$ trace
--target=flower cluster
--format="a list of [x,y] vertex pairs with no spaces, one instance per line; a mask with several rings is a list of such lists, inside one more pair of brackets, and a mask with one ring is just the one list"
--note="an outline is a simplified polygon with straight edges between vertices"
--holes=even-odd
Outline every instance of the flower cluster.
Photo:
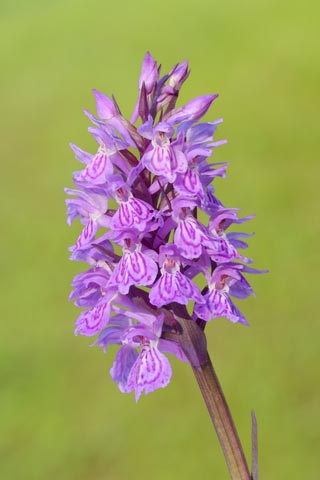
[[[122,392],[135,392],[137,401],[142,392],[146,394],[169,383],[172,371],[165,353],[169,353],[184,361],[188,361],[179,341],[165,336],[165,332],[174,332],[178,329],[177,308],[183,308],[190,321],[204,323],[221,316],[246,325],[246,319],[230,298],[246,298],[254,292],[243,274],[260,272],[249,267],[251,261],[237,250],[248,247],[244,239],[251,235],[229,231],[230,226],[247,221],[252,217],[239,218],[237,209],[227,208],[215,197],[212,182],[215,177],[225,177],[227,165],[223,163],[213,163],[211,157],[214,149],[225,142],[213,139],[218,124],[223,120],[199,123],[218,95],[208,95],[197,97],[181,107],[176,107],[179,90],[189,74],[187,61],[176,65],[169,73],[161,77],[160,68],[148,52],[142,64],[138,99],[130,122],[123,117],[115,100],[95,90],[97,117],[85,111],[93,125],[88,129],[97,143],[97,153],[91,154],[71,144],[76,157],[84,166],[73,174],[75,189],[65,189],[70,198],[66,200],[69,225],[78,217],[84,226],[75,244],[70,248],[72,260],[88,262],[90,269],[74,277],[70,299],[83,310],[76,322],[75,333],[87,336],[97,336],[94,343],[105,351],[110,343],[120,346],[110,373]],[[200,274],[205,280],[206,286],[201,292],[194,278]],[[200,210],[205,214],[197,217]]]

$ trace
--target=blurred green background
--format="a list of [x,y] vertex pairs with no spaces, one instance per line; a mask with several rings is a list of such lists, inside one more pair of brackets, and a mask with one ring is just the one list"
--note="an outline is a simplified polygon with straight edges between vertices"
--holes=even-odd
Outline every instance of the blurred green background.
[[257,213],[247,230],[257,233],[250,243],[250,253],[257,268],[270,268],[270,274],[252,279],[257,296],[240,304],[251,325],[248,329],[222,319],[211,323],[208,330],[209,348],[248,456],[250,451],[250,410],[254,407],[259,425],[261,479],[319,479],[319,330],[318,253],[319,225],[317,187],[320,170],[317,156],[319,139],[319,52],[317,48],[319,2],[263,1],[127,1],[118,2],[73,0],[2,0],[0,5],[1,109],[2,209],[1,260],[2,304],[0,427],[0,477],[7,480],[194,479],[228,479],[221,451],[190,368],[173,360],[174,374],[170,387],[135,402],[133,396],[120,394],[108,375],[114,356],[88,347],[92,340],[73,337],[73,323],[79,312],[67,299],[72,276],[83,268],[68,261],[67,246],[73,244],[80,226],[66,227],[63,186],[71,186],[72,170],[79,169],[68,146],[69,141],[91,150],[94,144],[86,130],[88,123],[81,109],[95,110],[91,87],[109,94],[114,93],[124,113],[130,115],[134,107],[141,62],[147,49],[168,70],[178,61],[189,59],[192,71],[179,102],[204,93],[221,93],[207,119],[226,118],[216,138],[228,138],[230,143],[216,151],[216,161],[231,160],[227,180],[216,180],[217,193],[226,205],[243,207],[243,214]]

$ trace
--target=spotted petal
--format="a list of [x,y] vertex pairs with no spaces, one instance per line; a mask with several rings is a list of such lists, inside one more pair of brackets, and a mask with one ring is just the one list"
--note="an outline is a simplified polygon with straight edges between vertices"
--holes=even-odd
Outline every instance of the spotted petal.
[[172,273],[164,272],[160,279],[155,284],[152,288],[149,294],[150,302],[154,305],[160,307],[171,302],[175,302],[187,305],[190,299],[200,303],[203,303],[203,298],[197,286],[179,271]]
[[195,218],[190,215],[185,218],[185,219],[180,221],[176,229],[174,236],[174,243],[178,248],[182,256],[189,259],[197,258],[201,255],[202,251],[202,243],[208,239],[204,234],[199,224]]
[[185,173],[177,176],[175,183],[175,187],[178,192],[186,196],[192,196],[192,197],[196,195],[202,200],[204,197],[203,185],[202,185],[198,171],[194,169],[188,168]]
[[108,175],[113,175],[113,166],[110,159],[107,154],[103,151],[99,151],[92,159],[85,169],[75,174],[75,180],[80,181],[85,181],[92,184],[97,185],[105,183]]
[[127,202],[121,202],[119,208],[113,216],[111,224],[111,228],[119,230],[129,227],[136,227],[139,231],[143,231],[145,229],[147,221],[151,220],[154,215],[154,210],[151,205],[144,201],[131,196]]
[[158,176],[162,176],[166,177],[168,181],[172,183],[176,178],[176,173],[183,173],[187,170],[188,164],[187,158],[182,151],[169,145],[164,147],[156,146],[144,154],[142,161],[148,169],[153,173]]
[[248,323],[243,314],[239,310],[233,303],[229,297],[227,292],[214,289],[205,296],[206,302],[204,305],[196,305],[194,311],[196,315],[206,321],[208,321],[214,318],[222,317],[226,317],[234,323],[238,322],[248,326]]
[[78,238],[76,243],[72,248],[71,246],[71,251],[73,251],[81,249],[90,245],[91,241],[93,240],[98,229],[98,224],[91,219],[90,219]]
[[131,285],[138,285],[147,286],[153,284],[158,272],[158,267],[156,262],[149,256],[141,252],[136,251],[134,252],[126,252],[115,269],[110,279],[110,285],[117,285],[121,294],[127,294]]
[[141,352],[130,372],[127,385],[129,391],[135,391],[135,399],[138,401],[143,391],[148,394],[159,388],[163,388],[167,386],[170,381],[172,374],[171,366],[167,357],[156,348],[148,345],[142,347]]
[[124,345],[118,351],[114,362],[110,370],[110,374],[113,381],[118,382],[119,390],[123,393],[127,393],[133,390],[129,389],[127,384],[130,372],[138,357],[138,354],[135,348],[130,345]]
[[86,336],[92,336],[96,334],[102,330],[107,324],[110,318],[111,302],[109,301],[102,300],[94,307],[81,313],[79,317],[76,322],[75,336],[79,334]]

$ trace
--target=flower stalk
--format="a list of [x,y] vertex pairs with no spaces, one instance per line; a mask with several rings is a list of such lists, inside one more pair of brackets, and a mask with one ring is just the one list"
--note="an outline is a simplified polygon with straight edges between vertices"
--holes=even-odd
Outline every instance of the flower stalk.
[[206,347],[206,338],[202,329],[195,322],[179,317],[179,323],[182,328],[182,333],[179,337],[181,346],[189,361],[198,384],[223,451],[230,475],[231,480],[250,480],[251,478],[246,460],[240,440],[222,389]]
[[204,399],[210,416],[220,442],[230,474],[231,480],[250,480],[250,475],[239,437],[236,430],[230,411],[218,379],[209,356],[208,357],[208,362],[204,365],[200,367],[192,367],[195,376]]

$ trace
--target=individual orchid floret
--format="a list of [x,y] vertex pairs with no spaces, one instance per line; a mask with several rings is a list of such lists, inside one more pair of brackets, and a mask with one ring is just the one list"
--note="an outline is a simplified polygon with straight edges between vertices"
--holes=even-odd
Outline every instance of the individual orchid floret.
[[72,252],[86,247],[90,244],[94,237],[100,226],[105,227],[109,226],[110,219],[106,214],[108,207],[108,199],[105,194],[92,191],[83,191],[71,189],[65,189],[66,193],[70,195],[77,196],[77,198],[66,200],[68,219],[69,226],[79,216],[81,223],[85,225],[85,227],[78,238],[76,244],[70,248]]
[[169,245],[160,247],[160,254],[159,259],[161,270],[161,277],[153,286],[149,292],[150,303],[158,307],[174,302],[187,305],[190,299],[200,303],[203,302],[203,298],[198,287],[180,271],[181,262],[181,258],[175,246],[168,244]]
[[113,174],[113,166],[111,162],[110,155],[104,145],[100,145],[98,151],[92,158],[84,170],[74,173],[74,179],[78,182],[86,182],[91,183],[96,185],[100,185],[105,183],[109,175]]
[[127,233],[122,241],[124,241],[123,254],[118,264],[115,268],[110,278],[109,285],[111,286],[116,285],[118,288],[120,293],[127,294],[131,285],[146,286],[152,285],[154,282],[158,273],[158,266],[154,258],[158,255],[152,250],[146,249],[142,250],[142,244],[138,243],[135,237],[129,233]]
[[113,344],[117,344],[121,345],[110,373],[113,380],[118,383],[120,391],[126,393],[135,392],[136,402],[144,391],[145,395],[159,388],[164,388],[169,383],[172,373],[171,367],[168,359],[161,351],[162,344],[160,340],[164,318],[164,314],[160,313],[156,316],[150,313],[146,315],[143,308],[143,312],[126,312],[117,315],[112,319],[107,327],[100,335],[95,344],[101,346],[105,352],[108,345]]
[[86,164],[86,168],[83,170],[75,172],[74,179],[78,185],[82,183],[94,185],[103,185],[108,181],[108,177],[114,173],[114,165],[119,166],[123,168],[124,160],[118,153],[121,150],[125,150],[129,145],[117,136],[115,131],[111,128],[105,126],[104,129],[93,127],[89,127],[89,131],[93,136],[99,145],[98,151],[95,155],[91,155],[73,144],[70,145],[74,152],[77,159]]
[[113,186],[113,195],[119,206],[112,219],[111,224],[111,229],[121,230],[129,227],[133,227],[141,231],[145,230],[147,223],[155,216],[154,208],[146,202],[138,198],[134,197],[126,183],[122,181],[118,182],[115,182]]
[[73,289],[69,297],[70,302],[71,301],[75,300],[75,305],[82,307],[94,306],[102,297],[108,286],[112,271],[106,264],[105,268],[99,267],[92,268],[85,272],[75,276],[72,285]]
[[238,232],[230,233],[224,233],[233,223],[240,224],[250,220],[255,217],[253,215],[245,217],[239,219],[235,209],[219,208],[211,215],[208,228],[211,237],[220,241],[221,248],[218,252],[213,252],[213,257],[212,258],[219,263],[226,262],[236,259],[248,262],[252,262],[247,258],[242,256],[237,252],[237,248],[247,248],[247,244],[239,239],[243,237],[245,238],[252,235]]
[[[163,320],[164,316],[161,313],[158,317],[154,317],[154,321],[150,324],[145,324],[141,323],[130,327],[125,331],[121,339],[124,346],[120,350],[127,348],[131,346],[135,348],[140,347],[140,352],[128,373],[126,386],[122,385],[123,389],[128,392],[135,391],[135,397],[137,402],[143,391],[147,394],[159,388],[163,388],[168,385],[172,374],[172,370],[169,361],[165,355],[159,350],[158,345],[162,330]],[[123,355],[117,355],[116,360],[110,372],[114,380],[119,380],[115,376],[116,371],[119,375],[119,359],[123,370]],[[123,384],[123,375],[121,375],[122,379]]]
[[[207,187],[214,178],[219,176],[225,178],[227,166],[225,164],[216,168],[217,164],[208,164],[207,159],[203,157],[196,156],[191,158],[188,163],[188,168],[184,174],[177,175],[177,178],[175,182],[175,188],[181,195],[195,198],[200,201],[201,206],[204,201]],[[191,154],[187,154],[187,158],[189,158]]]
[[191,121],[181,124],[177,129],[178,135],[184,135],[185,141],[184,152],[188,160],[188,167],[185,173],[177,175],[175,183],[175,189],[184,196],[195,197],[202,203],[204,200],[206,189],[214,177],[220,176],[224,178],[226,174],[227,163],[221,164],[209,163],[207,159],[212,155],[212,148],[227,141],[213,142],[212,136],[216,129],[218,122],[204,123],[193,125]]
[[143,341],[146,342],[141,345],[141,351],[130,372],[127,381],[127,387],[129,392],[133,390],[135,391],[135,399],[138,401],[143,391],[147,394],[152,392],[157,389],[166,387],[169,383],[172,375],[172,371],[170,363],[166,356],[157,348],[155,342],[149,341]]
[[178,250],[180,255],[188,259],[192,259],[200,257],[202,250],[202,245],[209,241],[208,236],[205,231],[205,228],[197,220],[193,215],[192,212],[196,207],[196,203],[192,200],[181,197],[178,197],[173,203],[173,218],[177,225],[174,234],[174,243]]
[[148,121],[137,129],[144,137],[152,140],[150,145],[143,156],[141,161],[146,168],[157,176],[164,176],[170,183],[174,182],[177,173],[183,173],[187,170],[188,164],[187,158],[181,149],[181,145],[178,140],[172,142],[171,139],[175,130],[170,125],[164,122],[160,122],[154,127],[152,127],[152,118],[149,117]]
[[199,305],[195,305],[194,312],[198,317],[206,321],[223,316],[228,318],[234,323],[238,322],[248,326],[247,320],[231,300],[229,295],[242,299],[246,298],[254,292],[241,272],[254,273],[264,273],[266,272],[253,269],[241,264],[230,263],[226,263],[216,267],[209,282],[208,288],[208,292],[204,295],[205,303]]
[[246,222],[254,218],[254,215],[247,216],[240,219],[237,214],[237,209],[220,208],[213,213],[210,218],[209,225],[209,229],[211,233],[215,232],[216,234],[220,236],[224,234],[225,230],[227,230],[233,223],[237,224],[241,224]]
[[199,199],[202,202],[204,198],[204,187],[201,181],[198,166],[197,157],[194,157],[189,163],[186,172],[177,176],[175,183],[175,188],[181,195]]
[[209,235],[209,241],[205,242],[206,251],[212,260],[218,264],[223,264],[235,260],[239,260],[248,263],[252,263],[252,260],[239,254],[235,246],[226,238],[217,237]]
[[108,288],[104,293],[102,297],[95,306],[81,313],[79,317],[76,322],[76,326],[75,333],[76,335],[80,334],[86,336],[92,336],[98,334],[107,324],[110,318],[112,307],[112,303],[116,298],[118,293],[116,288]]

